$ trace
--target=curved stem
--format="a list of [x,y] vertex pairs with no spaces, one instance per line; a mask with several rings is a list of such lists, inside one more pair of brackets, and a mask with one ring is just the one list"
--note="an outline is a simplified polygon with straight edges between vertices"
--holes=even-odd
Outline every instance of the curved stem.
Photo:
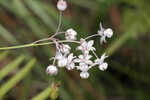
[[86,40],[92,37],[99,36],[99,34],[96,34],[89,36],[84,39]]
[[92,49],[92,52],[97,59],[98,59],[98,57],[94,51]]
[[50,40],[57,35],[64,33],[66,32],[58,32],[58,33],[51,36],[50,37],[41,39],[34,42],[31,44],[35,44],[41,42]]
[[62,12],[60,10],[59,15],[59,22],[58,27],[56,31],[56,35],[58,33],[61,26],[62,20]]
[[[0,50],[8,50],[15,49],[24,48],[31,47],[40,46],[52,44],[56,44],[53,42],[48,42],[44,43],[34,44],[33,43],[22,45],[16,46],[4,47],[0,48]],[[79,44],[81,42],[77,41],[70,41],[66,40],[62,40],[60,41],[56,41],[59,43],[63,43],[67,42],[78,43]]]

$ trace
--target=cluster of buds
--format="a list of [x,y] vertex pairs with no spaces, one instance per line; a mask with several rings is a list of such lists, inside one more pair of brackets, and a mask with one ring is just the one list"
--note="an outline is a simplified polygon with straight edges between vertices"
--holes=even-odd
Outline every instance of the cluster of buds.
[[[53,40],[56,46],[56,53],[55,57],[52,58],[53,62],[53,64],[48,66],[46,70],[47,74],[52,75],[57,75],[58,71],[58,68],[66,68],[67,70],[71,70],[76,69],[80,71],[80,77],[84,79],[87,79],[90,75],[88,71],[92,68],[96,66],[98,66],[99,70],[104,71],[106,70],[108,66],[107,62],[103,61],[108,57],[105,53],[100,57],[99,58],[95,52],[96,50],[94,46],[94,40],[87,40],[90,38],[95,36],[99,36],[100,38],[100,43],[106,43],[106,38],[111,38],[113,34],[113,32],[111,28],[104,29],[102,26],[101,22],[100,24],[100,28],[96,34],[89,36],[85,38],[81,38],[78,42],[76,35],[77,37],[77,33],[75,30],[71,28],[67,30],[64,32],[66,41],[65,39],[64,41],[66,42],[70,42],[79,44],[76,49],[82,52],[81,53],[79,56],[74,56],[73,52],[71,52],[71,46],[67,45],[69,44],[64,44],[64,42],[60,42],[58,38],[57,40],[54,36],[53,39]],[[57,7],[60,12],[66,10],[67,6],[67,5],[66,1],[62,0],[59,0],[57,4]],[[97,58],[93,61],[91,59],[93,58]],[[53,34],[56,36],[58,33]]]

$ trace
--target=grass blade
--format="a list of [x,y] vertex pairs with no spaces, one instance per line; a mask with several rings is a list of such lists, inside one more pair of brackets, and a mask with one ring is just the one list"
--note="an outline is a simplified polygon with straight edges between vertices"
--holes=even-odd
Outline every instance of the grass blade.
[[0,71],[0,81],[7,75],[9,75],[7,74],[17,68],[22,61],[23,61],[24,57],[25,56],[20,56],[17,58],[12,62],[5,67]]
[[0,87],[0,93],[1,91],[0,95],[0,99],[2,99],[5,94],[12,88],[22,79],[29,73],[36,61],[37,60],[33,59],[28,63],[26,64],[22,70],[18,72],[19,73],[14,76],[3,85]]

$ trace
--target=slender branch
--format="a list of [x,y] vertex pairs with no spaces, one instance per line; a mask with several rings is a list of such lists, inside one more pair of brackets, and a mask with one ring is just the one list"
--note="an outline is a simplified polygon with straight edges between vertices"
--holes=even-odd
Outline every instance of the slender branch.
[[[44,43],[34,44],[33,43],[22,45],[16,46],[4,47],[0,48],[0,50],[6,50],[15,49],[24,48],[31,47],[40,46],[52,44],[56,44],[53,42],[48,42]],[[63,40],[59,41],[56,42],[60,43],[65,43],[70,42],[79,44],[81,42],[77,41],[70,41],[66,40]]]
[[50,37],[41,39],[34,42],[31,44],[35,44],[41,42],[50,40],[57,35],[64,33],[66,32],[58,32],[58,33],[51,36]]
[[94,51],[92,49],[92,52],[97,59],[98,59],[98,57]]
[[55,34],[47,38],[41,39],[34,42],[32,43],[35,44],[41,42],[50,40],[56,36],[60,34],[65,33],[66,32],[59,32],[60,26],[61,28],[62,18],[62,12],[60,10],[59,15],[59,23]]
[[60,10],[59,15],[59,22],[58,27],[56,31],[56,35],[58,33],[61,26],[62,20],[62,12]]
[[99,34],[96,34],[89,36],[84,39],[86,40],[93,37],[98,36],[99,36]]

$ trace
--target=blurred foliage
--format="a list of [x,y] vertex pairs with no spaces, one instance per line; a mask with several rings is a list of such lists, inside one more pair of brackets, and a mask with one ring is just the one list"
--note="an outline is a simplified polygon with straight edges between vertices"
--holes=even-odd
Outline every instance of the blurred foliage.
[[[28,100],[32,98],[32,100],[49,100],[52,95],[58,99],[56,100],[149,100],[150,86],[149,72],[150,70],[149,65],[150,53],[149,55],[150,47],[150,34],[149,30],[150,22],[150,0],[68,0],[69,4],[67,11],[64,12],[63,23],[63,30],[71,27],[75,29],[79,34],[78,38],[87,36],[96,33],[99,27],[99,23],[101,20],[104,26],[113,28],[115,33],[113,39],[110,39],[106,45],[99,46],[99,38],[93,38],[95,41],[95,45],[97,49],[97,53],[99,56],[106,51],[110,56],[108,60],[109,64],[109,68],[106,72],[102,72],[95,68],[90,71],[91,75],[88,80],[82,80],[79,76],[79,72],[75,71],[69,71],[61,69],[56,77],[52,77],[45,74],[45,69],[50,63],[49,58],[53,56],[55,52],[54,46],[44,46],[6,51],[0,51],[0,97],[4,100]],[[56,4],[57,0],[0,0],[0,47],[12,46],[22,44],[30,43],[36,40],[50,36],[56,30],[58,21],[59,14],[56,8]],[[61,85],[55,89],[52,86],[53,82],[56,82],[61,81]],[[52,94],[52,90],[56,92],[56,94]],[[61,35],[59,38],[63,38]]]

